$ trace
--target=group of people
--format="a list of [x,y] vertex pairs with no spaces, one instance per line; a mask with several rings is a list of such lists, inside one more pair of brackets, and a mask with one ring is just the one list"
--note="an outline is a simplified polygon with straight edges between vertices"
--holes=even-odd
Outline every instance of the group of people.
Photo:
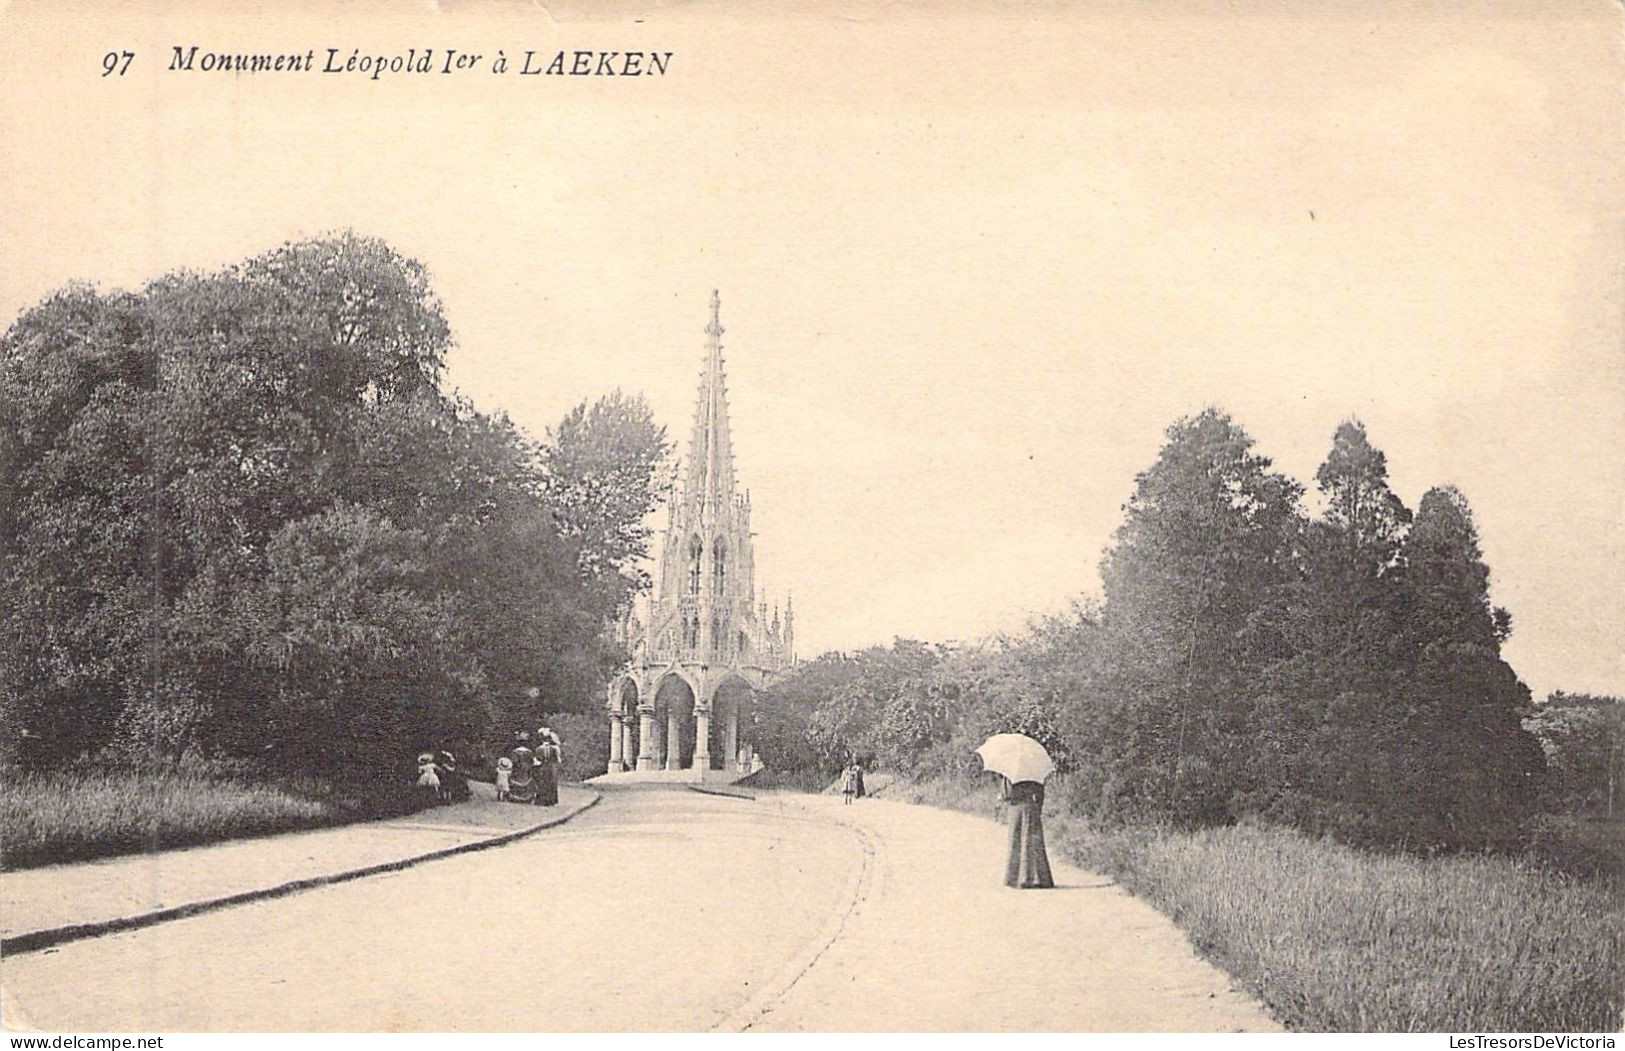
[[515,734],[515,744],[508,754],[499,758],[496,763],[495,779],[497,800],[551,806],[558,804],[559,769],[562,761],[562,744],[557,734],[545,725],[534,733],[523,730]]
[[[534,731],[522,730],[515,734],[514,746],[495,762],[495,787],[498,800],[552,806],[559,802],[559,772],[562,760],[562,745],[558,734],[545,725]],[[458,769],[457,760],[448,750],[422,752],[417,758],[416,790],[433,803],[459,802],[471,798],[467,775]]]

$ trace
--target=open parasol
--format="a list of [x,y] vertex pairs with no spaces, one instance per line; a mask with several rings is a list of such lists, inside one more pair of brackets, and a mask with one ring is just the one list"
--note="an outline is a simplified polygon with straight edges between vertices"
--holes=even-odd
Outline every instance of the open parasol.
[[1021,734],[1005,733],[992,736],[975,750],[982,760],[985,770],[1003,775],[1013,783],[1029,781],[1042,783],[1055,771],[1055,765],[1047,751],[1038,741]]

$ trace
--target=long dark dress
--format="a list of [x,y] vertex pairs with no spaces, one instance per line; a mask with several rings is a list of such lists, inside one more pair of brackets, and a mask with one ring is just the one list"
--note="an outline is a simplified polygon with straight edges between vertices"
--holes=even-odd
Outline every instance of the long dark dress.
[[1054,884],[1046,852],[1041,814],[1045,789],[1041,783],[1029,781],[1012,784],[1005,780],[1003,797],[1010,807],[1010,847],[1005,874],[1005,885],[1020,888],[1052,888]]
[[512,750],[510,754],[512,769],[510,773],[510,800],[519,803],[534,803],[537,794],[538,760],[534,752],[528,746],[520,745]]
[[535,771],[537,790],[536,801],[538,805],[549,806],[557,805],[559,799],[558,784],[559,750],[556,746],[544,743],[537,752],[537,764]]

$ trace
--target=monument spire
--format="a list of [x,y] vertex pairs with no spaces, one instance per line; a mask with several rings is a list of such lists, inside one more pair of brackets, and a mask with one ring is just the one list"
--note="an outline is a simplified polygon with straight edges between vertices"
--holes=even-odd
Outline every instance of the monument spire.
[[724,329],[720,322],[720,295],[715,289],[710,300],[711,316],[707,329],[706,357],[701,379],[689,455],[688,472],[685,488],[685,500],[714,512],[731,506],[735,491],[734,470],[728,419],[721,339]]
[[[670,503],[654,590],[649,600],[643,647],[633,649],[631,661],[609,685],[606,713],[609,719],[608,776],[661,774],[665,781],[673,771],[687,770],[692,781],[733,780],[761,767],[752,744],[751,697],[787,670],[793,659],[793,607],[768,622],[766,597],[756,589],[750,494],[736,487],[724,367],[719,294],[713,290],[692,433],[685,462],[671,480],[682,487]],[[760,595],[760,612],[752,608]]]

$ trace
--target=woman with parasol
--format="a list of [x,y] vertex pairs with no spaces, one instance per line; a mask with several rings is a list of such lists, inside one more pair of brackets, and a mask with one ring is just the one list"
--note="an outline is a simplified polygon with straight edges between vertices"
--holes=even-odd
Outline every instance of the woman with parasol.
[[1054,769],[1054,764],[1044,747],[1031,738],[1021,734],[1000,734],[992,736],[976,750],[986,771],[1001,775],[1001,799],[1010,806],[1010,848],[1005,870],[1005,885],[1018,888],[1052,888],[1054,884],[1045,846],[1042,821],[1044,782]]

